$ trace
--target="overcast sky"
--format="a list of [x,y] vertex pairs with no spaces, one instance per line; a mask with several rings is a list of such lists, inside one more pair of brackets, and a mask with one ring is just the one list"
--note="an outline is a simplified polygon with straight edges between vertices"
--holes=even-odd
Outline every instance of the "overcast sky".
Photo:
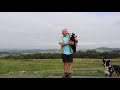
[[0,12],[0,48],[23,48],[30,49],[35,48],[39,49],[58,48],[59,50],[60,46],[58,43],[59,38],[62,36],[61,31],[62,29],[67,28],[70,33],[73,32],[78,35],[79,41],[78,47],[81,48],[88,48],[107,47],[116,47],[120,48],[120,12]]

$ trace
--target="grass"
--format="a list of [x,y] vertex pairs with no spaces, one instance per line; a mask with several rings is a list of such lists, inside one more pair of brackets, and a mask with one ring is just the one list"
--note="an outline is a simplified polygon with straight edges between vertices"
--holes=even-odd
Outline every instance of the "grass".
[[[16,60],[8,59],[3,59],[1,60],[0,61],[0,78],[47,78],[49,76],[62,76],[63,74],[63,64],[61,59],[55,59],[53,60],[49,59],[43,60],[45,59],[23,59],[25,60],[21,59]],[[104,71],[103,64],[101,59],[76,59],[78,58],[74,59],[73,68],[73,75],[76,76],[104,76]],[[120,65],[120,60],[118,59],[112,59],[111,62],[111,64],[115,64]],[[115,74],[112,75],[115,76]]]

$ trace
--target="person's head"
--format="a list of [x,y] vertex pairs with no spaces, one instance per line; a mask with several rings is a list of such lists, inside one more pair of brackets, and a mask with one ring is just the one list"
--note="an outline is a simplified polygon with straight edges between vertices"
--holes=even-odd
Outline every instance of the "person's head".
[[68,34],[68,32],[66,28],[62,30],[62,32],[63,36],[67,36]]

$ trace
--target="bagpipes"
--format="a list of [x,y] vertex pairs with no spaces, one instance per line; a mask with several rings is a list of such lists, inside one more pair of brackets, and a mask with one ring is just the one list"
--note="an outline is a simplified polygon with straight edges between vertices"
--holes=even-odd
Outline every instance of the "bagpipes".
[[68,34],[70,38],[70,41],[74,42],[73,46],[72,44],[71,47],[74,53],[76,53],[76,47],[78,42],[76,42],[75,38],[78,36],[73,33],[70,34],[69,32]]

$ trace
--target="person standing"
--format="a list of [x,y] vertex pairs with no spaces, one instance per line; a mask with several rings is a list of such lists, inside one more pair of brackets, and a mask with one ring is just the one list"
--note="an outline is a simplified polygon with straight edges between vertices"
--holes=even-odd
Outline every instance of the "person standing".
[[[75,43],[71,41],[70,40],[70,39],[67,29],[63,29],[62,32],[63,37],[61,39],[60,37],[59,43],[61,46],[62,59],[64,64],[64,74],[62,78],[72,78],[72,74],[71,76],[72,73],[72,69],[73,59],[73,51],[70,45],[73,45]],[[79,39],[75,38],[75,41],[78,42],[78,40]]]

